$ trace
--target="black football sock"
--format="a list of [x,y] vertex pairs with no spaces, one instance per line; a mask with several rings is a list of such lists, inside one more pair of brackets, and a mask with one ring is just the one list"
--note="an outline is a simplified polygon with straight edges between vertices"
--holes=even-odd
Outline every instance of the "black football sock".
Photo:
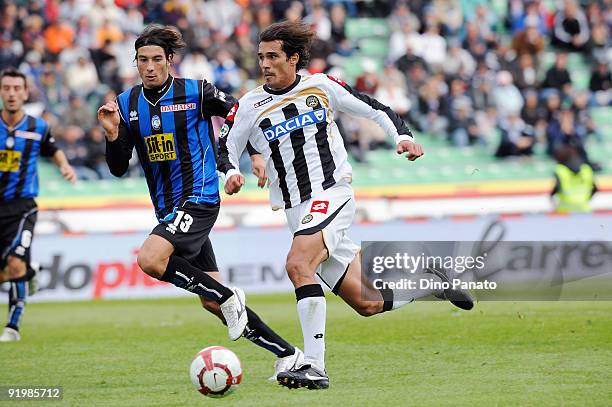
[[169,282],[178,287],[212,300],[219,304],[223,303],[234,294],[231,290],[207,274],[207,273],[192,265],[186,260],[176,255],[170,256],[166,271],[160,280]]
[[382,312],[386,312],[391,310],[393,306],[393,291],[390,289],[385,288],[383,289],[379,289],[379,290],[384,302],[383,304],[383,308]]
[[246,329],[245,337],[252,342],[261,347],[273,353],[280,358],[292,355],[295,353],[295,348],[278,335],[259,318],[257,314],[248,307],[247,310],[248,321]]

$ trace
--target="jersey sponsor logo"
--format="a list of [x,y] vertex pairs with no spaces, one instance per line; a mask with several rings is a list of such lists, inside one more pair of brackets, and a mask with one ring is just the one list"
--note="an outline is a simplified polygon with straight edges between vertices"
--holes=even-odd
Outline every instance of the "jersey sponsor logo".
[[309,213],[305,216],[304,217],[301,221],[302,224],[306,224],[312,221],[313,219],[313,215]]
[[346,87],[346,82],[343,81],[330,75],[327,75],[328,78],[333,81],[339,84],[344,87],[345,85]]
[[130,123],[132,121],[137,121],[138,119],[138,112],[136,110],[132,110],[131,112],[130,110],[129,117],[130,117],[129,119]]
[[311,95],[306,98],[306,105],[309,107],[313,108],[317,107],[320,103],[316,96],[312,95]]
[[191,110],[195,110],[197,107],[195,103],[188,103],[186,104],[177,104],[161,106],[160,109],[162,113],[167,112],[173,112]]
[[312,213],[315,212],[325,214],[327,213],[329,205],[329,201],[313,201],[310,212]]
[[150,162],[168,161],[176,159],[176,153],[173,133],[162,133],[144,137],[144,141],[147,148],[147,151]]
[[0,150],[0,172],[18,172],[20,164],[21,156],[21,151],[4,150]]
[[273,97],[272,96],[268,96],[268,97],[255,103],[254,106],[254,108],[258,108],[272,101],[273,99]]
[[15,130],[15,136],[18,137],[32,140],[36,141],[40,141],[42,139],[42,135],[38,133],[26,131],[17,130],[16,132]]
[[229,112],[226,118],[226,120],[231,121],[229,122],[234,122],[235,116],[239,105],[240,104],[236,103]]
[[263,131],[265,137],[268,142],[273,141],[291,132],[308,126],[326,121],[326,110],[323,108],[301,114],[295,117],[273,126]]
[[158,115],[154,115],[151,119],[151,124],[154,130],[159,130],[161,127],[161,120],[159,116]]

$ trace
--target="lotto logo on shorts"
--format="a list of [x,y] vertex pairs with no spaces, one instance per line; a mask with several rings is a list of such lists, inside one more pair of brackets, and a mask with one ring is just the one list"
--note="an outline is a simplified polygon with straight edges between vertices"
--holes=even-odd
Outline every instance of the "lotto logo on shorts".
[[316,212],[324,214],[326,214],[328,209],[329,203],[329,201],[313,201],[311,208],[311,213]]
[[21,151],[5,150],[0,150],[0,172],[18,172],[20,164],[21,156]]
[[148,155],[150,162],[154,162],[174,160],[177,158],[175,149],[174,136],[172,133],[165,133],[161,134],[157,134],[146,137],[144,139]]

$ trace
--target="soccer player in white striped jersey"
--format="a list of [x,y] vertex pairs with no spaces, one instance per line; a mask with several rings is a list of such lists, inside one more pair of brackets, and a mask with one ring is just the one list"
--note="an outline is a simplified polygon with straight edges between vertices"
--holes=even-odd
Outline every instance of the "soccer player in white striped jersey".
[[[412,134],[400,117],[388,107],[365,95],[356,92],[343,82],[323,74],[300,76],[297,71],[306,65],[313,34],[308,26],[298,22],[280,22],[272,25],[262,32],[259,39],[258,59],[266,84],[246,93],[230,112],[221,131],[218,171],[225,175],[225,191],[229,194],[237,193],[245,181],[239,171],[238,160],[248,141],[266,160],[266,173],[259,178],[258,186],[262,187],[269,176],[270,198],[273,209],[284,209],[294,238],[286,262],[287,273],[295,288],[298,312],[304,339],[304,364],[279,374],[277,379],[281,385],[292,388],[326,389],[330,384],[324,365],[326,303],[322,288],[315,279],[315,274],[338,295],[361,315],[368,316],[399,308],[422,296],[431,295],[443,296],[460,308],[471,309],[474,303],[466,293],[449,290],[442,292],[423,290],[406,295],[388,290],[377,290],[366,281],[362,281],[358,246],[348,238],[347,231],[353,220],[355,209],[354,193],[351,187],[352,170],[334,119],[337,111],[373,119],[395,140],[398,154],[404,154],[412,162],[423,155],[423,148],[414,142]],[[448,280],[444,273],[435,270],[432,279]]]

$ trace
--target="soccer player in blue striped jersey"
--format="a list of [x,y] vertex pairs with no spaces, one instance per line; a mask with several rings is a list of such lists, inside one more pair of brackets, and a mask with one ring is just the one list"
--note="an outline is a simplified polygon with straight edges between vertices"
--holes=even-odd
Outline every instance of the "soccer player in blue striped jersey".
[[[236,101],[206,81],[172,77],[168,72],[175,53],[185,45],[179,32],[173,28],[150,24],[135,42],[136,62],[142,83],[120,94],[115,102],[107,103],[98,109],[98,117],[106,132],[107,144],[107,162],[112,173],[118,177],[125,173],[134,147],[142,166],[159,223],[144,242],[138,254],[138,264],[148,275],[199,295],[204,308],[215,314],[228,326],[230,338],[236,340],[243,334],[251,341],[275,354],[278,358],[276,365],[277,373],[293,366],[301,356],[301,351],[293,347],[274,332],[251,310],[245,306],[244,292],[237,288],[230,289],[221,283],[209,234],[218,215],[220,202],[216,169],[216,146],[211,121],[212,116],[225,117]],[[264,162],[255,151],[250,150],[254,164]]]
[[10,68],[0,73],[0,95],[3,105],[0,116],[0,283],[10,281],[9,300],[9,320],[0,338],[0,342],[20,340],[19,328],[24,309],[28,289],[26,280],[32,277],[33,270],[30,266],[30,251],[37,214],[37,206],[34,199],[38,194],[37,160],[39,156],[50,157],[65,179],[72,182],[76,181],[75,172],[68,162],[64,153],[56,147],[54,139],[49,130],[49,126],[44,120],[27,115],[22,107],[28,98],[26,75]]

